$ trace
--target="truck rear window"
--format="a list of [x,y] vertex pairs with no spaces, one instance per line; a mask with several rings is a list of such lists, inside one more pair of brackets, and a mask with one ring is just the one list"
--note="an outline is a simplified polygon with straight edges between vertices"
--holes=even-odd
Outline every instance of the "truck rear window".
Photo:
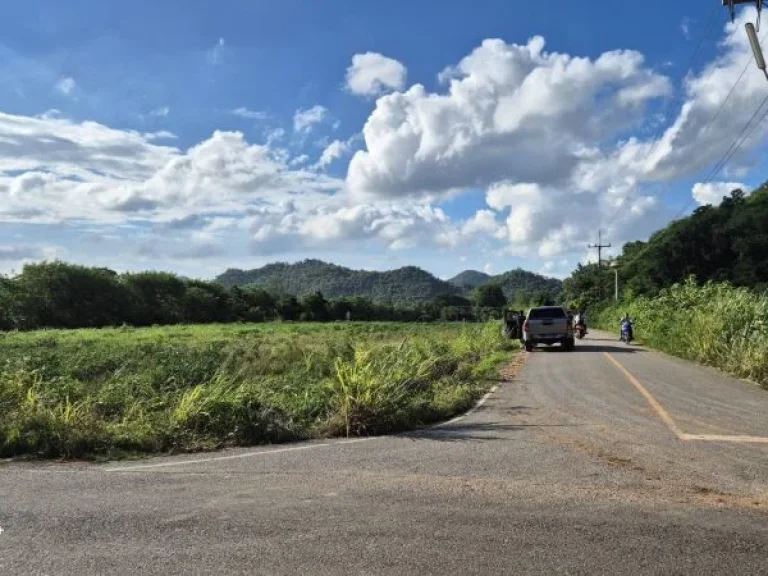
[[566,318],[567,316],[562,308],[552,307],[554,308],[539,308],[531,310],[528,317],[531,319],[559,319]]

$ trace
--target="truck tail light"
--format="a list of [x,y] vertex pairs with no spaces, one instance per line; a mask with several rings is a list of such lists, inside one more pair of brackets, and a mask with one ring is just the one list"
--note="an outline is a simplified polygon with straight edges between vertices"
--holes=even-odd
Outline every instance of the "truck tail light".
[[526,320],[523,324],[523,330],[527,332],[528,332],[529,326],[529,322]]

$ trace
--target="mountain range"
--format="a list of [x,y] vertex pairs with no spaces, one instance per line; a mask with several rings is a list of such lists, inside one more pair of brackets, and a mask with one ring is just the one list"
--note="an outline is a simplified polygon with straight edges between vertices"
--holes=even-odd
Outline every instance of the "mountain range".
[[408,303],[430,301],[443,294],[468,295],[478,286],[492,282],[500,285],[511,301],[520,290],[530,293],[545,292],[557,297],[563,287],[560,281],[520,269],[514,270],[495,276],[472,270],[464,271],[453,278],[445,281],[418,267],[409,266],[387,271],[376,271],[354,270],[318,260],[309,259],[295,263],[273,263],[253,270],[229,269],[217,277],[216,281],[225,286],[257,286],[271,292],[291,294],[301,296],[319,291],[328,298],[354,297],[367,297],[375,300]]

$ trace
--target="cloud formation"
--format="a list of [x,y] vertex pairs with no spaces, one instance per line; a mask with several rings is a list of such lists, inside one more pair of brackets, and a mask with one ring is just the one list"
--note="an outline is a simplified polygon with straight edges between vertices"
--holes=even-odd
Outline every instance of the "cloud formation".
[[692,189],[692,195],[694,199],[700,206],[707,205],[717,206],[722,202],[723,198],[729,196],[732,191],[739,189],[745,192],[749,191],[745,184],[734,182],[711,182],[709,183],[695,183]]
[[293,119],[294,131],[299,132],[309,132],[315,124],[322,122],[327,117],[328,111],[326,108],[320,105],[316,105],[308,109],[301,109],[296,111]]
[[376,96],[388,91],[401,90],[405,86],[407,70],[403,64],[396,60],[374,52],[366,52],[352,56],[352,63],[346,72],[346,87],[349,92],[362,96]]
[[544,38],[534,37],[525,45],[508,44],[498,39],[488,40],[442,76],[451,78],[448,93],[430,93],[421,85],[381,97],[363,129],[366,149],[355,154],[350,164],[347,182],[353,192],[384,197],[441,195],[468,187],[485,187],[503,179],[565,185],[575,167],[594,149],[595,143],[609,139],[639,123],[647,101],[671,93],[670,81],[646,68],[641,54],[630,51],[607,52],[594,60],[544,51]]
[[252,120],[263,120],[268,118],[268,114],[266,112],[248,109],[247,107],[239,107],[232,110],[231,113],[236,116],[247,119]]
[[[671,218],[656,191],[683,177],[706,181],[698,172],[718,159],[765,95],[765,80],[750,67],[725,107],[722,102],[752,56],[743,34],[743,20],[727,26],[715,60],[681,82],[682,105],[665,119],[655,114],[674,91],[673,83],[635,51],[619,50],[588,57],[546,51],[543,38],[535,37],[521,45],[490,38],[441,73],[442,85],[434,92],[419,84],[405,87],[406,67],[377,53],[357,54],[347,72],[347,89],[359,95],[379,95],[362,130],[363,149],[355,152],[342,179],[324,172],[354,150],[356,137],[330,139],[331,111],[320,105],[295,111],[291,137],[282,129],[264,130],[259,142],[249,142],[241,131],[216,131],[193,146],[177,146],[172,133],[120,130],[94,122],[75,122],[52,112],[35,117],[0,114],[0,221],[17,224],[66,222],[95,227],[148,226],[150,231],[141,248],[145,257],[190,260],[216,257],[241,244],[260,255],[297,254],[324,247],[328,251],[375,246],[396,250],[456,252],[470,246],[486,260],[511,255],[544,262],[541,269],[558,275],[579,257],[600,227],[614,244],[649,234]],[[484,204],[467,217],[450,217],[446,202],[470,191],[484,196]],[[700,203],[718,203],[724,189],[741,185],[720,182],[693,186],[693,198]],[[734,168],[749,167],[750,155],[765,138],[768,124],[757,128],[734,159]],[[295,146],[296,141],[325,145],[316,163]],[[240,106],[229,113],[248,120],[263,120],[264,113]],[[6,259],[20,259],[25,253],[6,250]]]

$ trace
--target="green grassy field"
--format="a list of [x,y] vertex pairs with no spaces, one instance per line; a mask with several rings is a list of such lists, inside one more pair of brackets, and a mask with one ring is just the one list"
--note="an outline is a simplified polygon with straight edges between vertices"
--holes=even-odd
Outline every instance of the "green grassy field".
[[337,435],[361,435],[390,432],[431,423],[465,410],[484,392],[499,363],[508,357],[515,344],[502,339],[499,325],[362,323],[312,324],[249,324],[0,333],[0,456],[33,455],[44,457],[117,457],[155,452],[185,451]]

